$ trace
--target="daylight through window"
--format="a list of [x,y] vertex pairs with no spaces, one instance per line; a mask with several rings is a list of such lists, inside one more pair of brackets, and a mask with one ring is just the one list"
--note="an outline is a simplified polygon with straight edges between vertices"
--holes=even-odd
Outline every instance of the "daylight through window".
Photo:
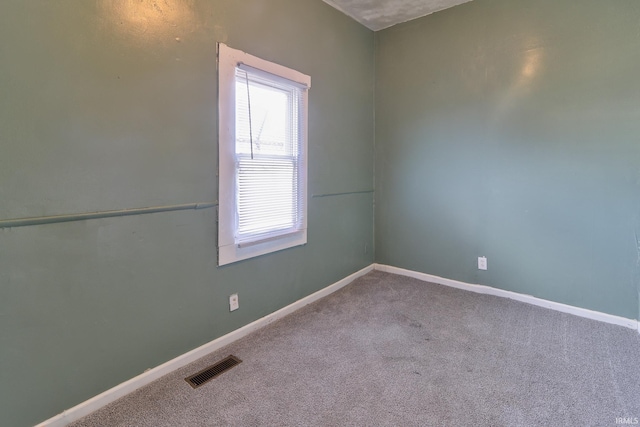
[[220,45],[219,62],[220,102],[220,190],[219,265],[306,243],[306,144],[307,92],[310,82],[309,77],[295,71]]

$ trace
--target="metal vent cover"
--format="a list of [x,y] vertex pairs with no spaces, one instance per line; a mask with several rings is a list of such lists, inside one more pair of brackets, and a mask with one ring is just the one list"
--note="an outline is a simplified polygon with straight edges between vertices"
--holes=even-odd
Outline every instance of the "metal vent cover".
[[184,379],[194,389],[199,387],[230,369],[242,362],[243,361],[234,356],[230,355],[216,364],[210,366],[195,374]]

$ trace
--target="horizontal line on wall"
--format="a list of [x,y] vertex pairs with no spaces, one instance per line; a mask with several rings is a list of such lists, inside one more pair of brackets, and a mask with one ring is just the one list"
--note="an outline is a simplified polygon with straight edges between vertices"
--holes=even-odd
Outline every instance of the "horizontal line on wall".
[[195,203],[152,207],[105,211],[47,216],[0,220],[0,228],[20,227],[86,220],[116,217],[139,215],[164,212],[207,209],[217,206],[217,202],[213,203]]
[[312,198],[320,198],[325,197],[340,196],[344,195],[361,194],[365,194],[372,193],[375,191],[373,190],[364,190],[362,191],[358,191],[344,192],[334,193],[318,194],[314,194],[313,193]]

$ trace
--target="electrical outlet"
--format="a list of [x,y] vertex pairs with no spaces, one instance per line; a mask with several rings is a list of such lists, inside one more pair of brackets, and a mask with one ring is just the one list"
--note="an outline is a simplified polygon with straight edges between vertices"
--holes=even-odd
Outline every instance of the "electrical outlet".
[[238,309],[239,307],[239,303],[238,294],[234,294],[229,297],[229,301],[230,311],[234,311]]
[[481,270],[487,270],[487,258],[483,256],[484,257],[478,257],[478,269]]

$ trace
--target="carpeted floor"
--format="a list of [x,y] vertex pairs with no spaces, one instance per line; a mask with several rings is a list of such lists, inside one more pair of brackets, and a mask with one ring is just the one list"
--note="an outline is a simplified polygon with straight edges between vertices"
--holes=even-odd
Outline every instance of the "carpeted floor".
[[[617,417],[640,418],[640,337],[637,331],[584,319],[501,298],[467,292],[381,272],[372,272],[333,294],[115,402],[71,425],[75,426],[499,426],[615,426]],[[244,362],[198,389],[192,389],[183,379],[232,353]]]

